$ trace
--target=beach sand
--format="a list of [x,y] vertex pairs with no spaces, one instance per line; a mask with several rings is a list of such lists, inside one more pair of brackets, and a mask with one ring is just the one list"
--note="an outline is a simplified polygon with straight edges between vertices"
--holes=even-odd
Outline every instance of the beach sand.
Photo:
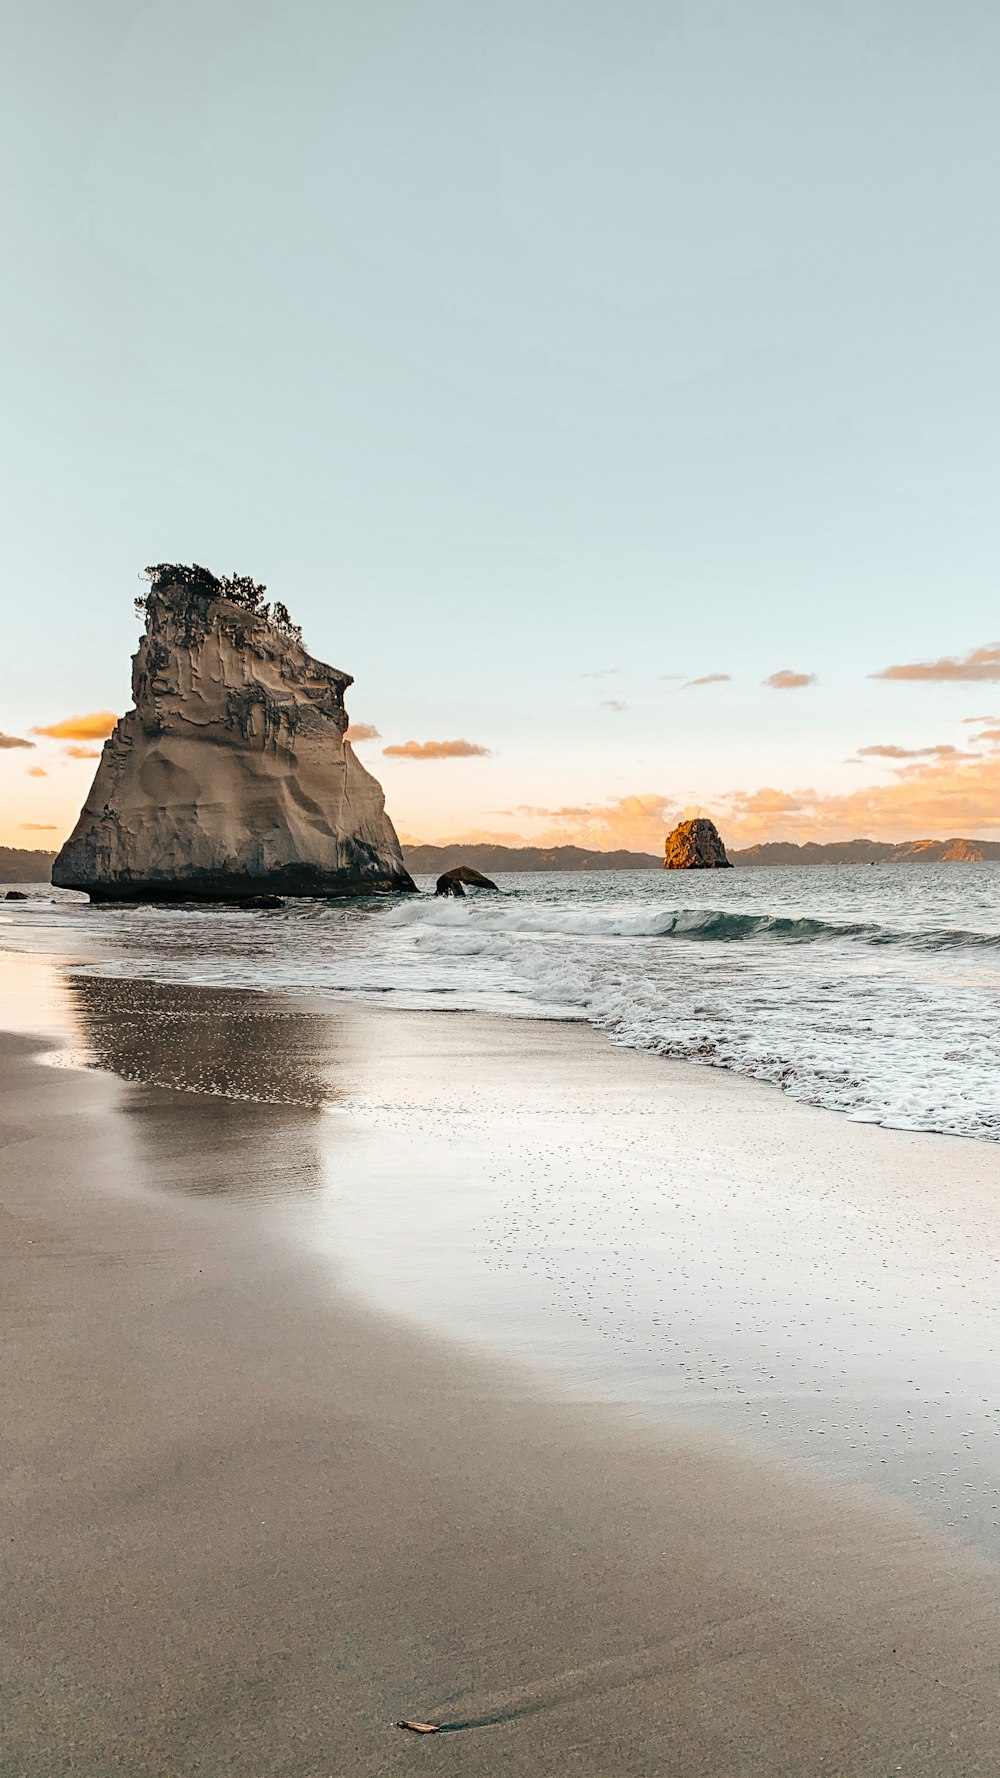
[[[325,1021],[251,996],[175,995],[152,1054],[136,996],[105,983],[88,992],[87,1038],[104,1071],[46,1066],[44,1038],[6,1037],[0,1046],[4,1491],[1,1595],[3,1774],[210,1774],[214,1778],[364,1778],[377,1774],[675,1774],[695,1778],[994,1774],[1000,1746],[1000,1598],[995,1567],[908,1508],[688,1429],[641,1429],[621,1411],[568,1398],[547,1376],[441,1339],[338,1288],[327,1259],[281,1231],[274,1195],[322,1193],[320,1126],[338,1118]],[[489,1070],[492,1097],[530,1063],[531,1027],[496,1042],[487,1021],[365,1012],[384,1034],[385,1069],[366,1069],[365,1146],[373,1167],[404,1166],[414,1200],[435,1157],[411,1142],[403,1163],[391,1108],[426,1069],[441,1087],[449,1047],[461,1048],[463,1081]],[[589,1068],[595,1118],[608,1091],[607,1049],[591,1034],[551,1026],[536,1043],[556,1092],[561,1057],[575,1093]],[[391,1726],[399,1716],[442,1722],[449,1732],[418,1739]],[[257,1100],[233,1098],[252,1078],[265,1088]],[[634,1059],[614,1057],[617,1091]],[[483,1118],[478,1141],[502,1140]]]

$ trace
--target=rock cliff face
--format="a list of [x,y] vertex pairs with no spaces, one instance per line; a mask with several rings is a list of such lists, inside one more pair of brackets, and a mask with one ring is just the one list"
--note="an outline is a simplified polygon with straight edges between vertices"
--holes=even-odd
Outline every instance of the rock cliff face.
[[360,764],[344,738],[347,722],[343,695],[352,678],[310,657],[294,627],[227,598],[207,595],[188,584],[172,584],[161,576],[145,599],[146,630],[133,661],[133,708],[120,720],[107,742],[77,826],[55,861],[51,880],[60,886],[88,891],[93,899],[229,899],[269,892],[316,897],[414,889],[378,783]]
[[722,869],[732,868],[719,833],[712,821],[700,818],[686,821],[677,826],[666,839],[664,866],[665,870]]

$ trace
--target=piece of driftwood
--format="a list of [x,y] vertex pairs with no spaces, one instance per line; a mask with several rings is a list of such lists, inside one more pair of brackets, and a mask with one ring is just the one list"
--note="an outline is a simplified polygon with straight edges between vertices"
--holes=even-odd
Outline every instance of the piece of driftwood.
[[397,1728],[421,1734],[431,1734],[440,1732],[440,1725],[414,1720],[401,1720],[396,1723]]

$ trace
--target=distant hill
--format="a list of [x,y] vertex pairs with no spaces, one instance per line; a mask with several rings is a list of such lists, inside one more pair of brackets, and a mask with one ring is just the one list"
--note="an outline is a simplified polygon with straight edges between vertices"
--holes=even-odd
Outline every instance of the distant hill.
[[641,852],[590,850],[570,845],[551,848],[511,847],[495,844],[415,845],[404,847],[404,861],[411,874],[436,876],[464,862],[486,874],[509,872],[661,869],[662,857]]
[[1000,860],[1000,842],[954,838],[946,840],[921,840],[896,843],[856,840],[823,844],[811,842],[800,845],[789,842],[769,842],[741,850],[729,850],[729,857],[736,866],[788,866],[895,863],[978,862]]
[[[662,856],[642,852],[596,851],[568,845],[553,848],[509,847],[497,844],[413,845],[404,847],[405,864],[413,875],[438,875],[464,862],[487,874],[510,872],[662,869]],[[761,867],[896,863],[977,862],[1000,860],[1000,842],[957,839],[892,843],[859,839],[825,844],[814,843],[767,842],[746,849],[726,849],[731,862],[738,867]]]
[[[405,864],[412,874],[436,876],[464,862],[487,874],[540,871],[561,872],[661,869],[663,860],[659,855],[621,850],[605,852],[567,845],[552,848],[512,847],[492,844],[458,845],[450,846],[416,845],[404,847]],[[916,863],[1000,861],[1000,841],[957,839],[892,843],[864,840],[798,845],[791,842],[769,842],[740,850],[728,849],[728,856],[735,866],[792,866],[888,863]],[[0,883],[49,882],[55,853],[0,846]]]
[[55,853],[51,852],[4,847],[0,846],[0,882],[13,883],[32,882],[49,882]]

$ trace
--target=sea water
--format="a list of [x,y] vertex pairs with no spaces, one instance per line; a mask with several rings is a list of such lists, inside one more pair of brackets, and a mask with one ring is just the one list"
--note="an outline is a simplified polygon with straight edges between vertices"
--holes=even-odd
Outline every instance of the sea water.
[[883,1125],[1000,1140],[1000,863],[789,868],[700,873],[622,872],[511,874],[498,878],[500,892],[470,891],[464,900],[437,900],[423,878],[420,896],[356,901],[292,901],[273,911],[89,904],[83,899],[33,885],[28,903],[0,904],[0,946],[80,953],[84,973],[344,997],[396,1006],[589,1021],[617,1043],[772,1082],[796,1098]]
[[[36,885],[26,901],[0,906],[0,946],[70,960],[75,986],[29,956],[12,975],[52,1001],[38,1008],[41,1029],[73,1029],[58,994],[73,1001],[85,1048],[58,1056],[200,1095],[173,1129],[197,1193],[201,1096],[302,1103],[331,1114],[276,1128],[233,1187],[329,1265],[331,1278],[398,1318],[553,1369],[580,1398],[610,1400],[647,1423],[664,1419],[739,1438],[899,1496],[1000,1557],[1000,1426],[996,1150],[832,1129],[807,1110],[775,1119],[771,1095],[742,1093],[735,1079],[699,1101],[718,1121],[688,1127],[692,1097],[672,1084],[646,1116],[642,1092],[589,1109],[590,1074],[532,1078],[530,1057],[545,1054],[545,1033],[522,1033],[529,1066],[471,1080],[446,1025],[419,1026],[414,1044],[431,1058],[416,1093],[387,1091],[384,1058],[374,1101],[364,1092],[366,1044],[379,1050],[378,1016],[345,1020],[353,1038],[324,1066],[321,1030],[289,1048],[269,1021],[298,1018],[281,991],[322,1003],[483,1012],[512,1023],[492,1036],[509,1056],[518,1017],[587,1021],[608,1041],[775,1083],[790,1095],[859,1120],[996,1141],[1000,1135],[1000,865],[516,875],[456,903],[420,896],[346,903],[293,902],[273,911],[96,905]],[[219,996],[207,1068],[189,997],[169,994],[172,983],[273,992],[250,1007]],[[24,1004],[9,1009],[10,1022],[30,1027]]]

